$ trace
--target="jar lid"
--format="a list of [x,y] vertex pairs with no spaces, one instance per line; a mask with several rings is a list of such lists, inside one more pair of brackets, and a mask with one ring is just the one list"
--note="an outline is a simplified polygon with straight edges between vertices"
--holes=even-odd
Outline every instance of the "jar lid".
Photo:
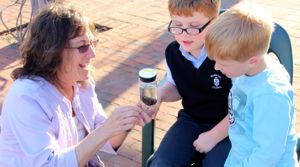
[[155,69],[149,68],[144,68],[143,70],[142,68],[139,72],[139,77],[142,82],[151,82],[155,81],[157,73]]

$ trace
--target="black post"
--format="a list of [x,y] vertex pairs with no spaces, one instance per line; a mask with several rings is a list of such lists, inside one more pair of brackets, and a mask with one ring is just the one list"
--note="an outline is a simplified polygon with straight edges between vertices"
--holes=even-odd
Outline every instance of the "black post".
[[153,153],[154,151],[154,131],[155,123],[153,119],[152,121],[143,127],[142,132],[142,167],[144,167],[147,160]]

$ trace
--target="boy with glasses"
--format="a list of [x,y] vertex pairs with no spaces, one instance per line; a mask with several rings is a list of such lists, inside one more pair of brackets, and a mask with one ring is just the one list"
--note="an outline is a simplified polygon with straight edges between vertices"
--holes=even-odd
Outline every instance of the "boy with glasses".
[[202,167],[223,167],[226,158],[229,152],[231,145],[227,135],[227,129],[229,125],[227,115],[228,111],[227,98],[229,90],[231,86],[231,80],[218,71],[214,70],[214,62],[208,59],[204,47],[204,41],[206,33],[213,19],[218,16],[221,1],[217,0],[169,0],[169,11],[171,16],[171,20],[168,29],[170,33],[174,35],[176,41],[170,43],[165,52],[167,65],[167,81],[158,89],[158,100],[157,104],[146,111],[150,115],[155,117],[161,102],[171,102],[181,100],[183,108],[179,111],[177,120],[168,131],[162,140],[158,149],[147,163],[147,167],[185,167],[195,162],[196,159]]
[[290,167],[297,167],[296,153],[295,114],[293,89],[290,83],[290,78],[285,68],[266,54],[269,47],[274,25],[270,16],[262,9],[253,4],[242,3],[235,6],[221,15],[214,23],[211,27],[206,36],[205,44],[209,58],[216,61],[215,68],[223,73],[228,77],[233,78],[233,83],[229,97],[229,113],[230,121],[229,136],[232,143],[232,147],[225,164],[225,167]]

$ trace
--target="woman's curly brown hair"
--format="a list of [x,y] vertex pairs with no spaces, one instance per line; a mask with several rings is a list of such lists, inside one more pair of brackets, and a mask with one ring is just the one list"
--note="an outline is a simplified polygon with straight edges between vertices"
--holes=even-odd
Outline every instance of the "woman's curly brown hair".
[[62,60],[62,53],[64,48],[68,46],[70,40],[76,37],[85,33],[88,27],[92,30],[94,30],[87,18],[82,13],[70,6],[65,4],[50,4],[41,10],[34,18],[29,25],[28,34],[23,42],[20,47],[20,52],[22,60],[23,66],[20,68],[15,69],[12,73],[12,78],[15,79],[26,76],[26,77],[37,76],[42,77],[50,82],[57,82],[57,72],[58,68],[61,64]]

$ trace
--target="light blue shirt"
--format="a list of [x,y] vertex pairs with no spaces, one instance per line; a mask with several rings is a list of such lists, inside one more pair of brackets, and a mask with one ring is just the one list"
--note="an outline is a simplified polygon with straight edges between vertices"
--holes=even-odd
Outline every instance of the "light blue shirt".
[[[22,167],[26,166],[35,167],[47,166],[56,167],[77,167],[78,165],[74,145],[79,142],[77,129],[72,117],[72,107],[76,115],[77,119],[82,123],[88,133],[97,127],[101,126],[106,119],[106,116],[101,105],[98,101],[95,91],[94,82],[90,80],[88,86],[84,87],[79,84],[73,85],[74,91],[74,97],[72,103],[65,97],[61,95],[57,89],[52,84],[40,77],[36,77],[33,79],[18,79],[13,83],[4,100],[1,117],[0,150],[0,167]],[[111,153],[115,153],[109,142],[103,146],[103,150]]]
[[[183,57],[191,62],[196,69],[199,69],[200,67],[207,57],[207,55],[204,47],[202,47],[200,54],[198,57],[199,58],[196,58],[190,54],[190,53],[186,51],[180,46],[179,49],[181,52]],[[168,81],[174,85],[174,86],[176,85],[172,76],[172,74],[168,65],[167,66],[166,70],[167,74],[167,81]]]
[[225,164],[225,167],[297,167],[296,152],[296,143],[294,101],[293,89],[289,82],[289,76],[283,66],[276,62],[268,63],[268,68],[256,75],[251,77],[243,75],[234,79],[233,82],[229,97],[229,121],[230,119],[229,135],[232,145],[231,149]]

